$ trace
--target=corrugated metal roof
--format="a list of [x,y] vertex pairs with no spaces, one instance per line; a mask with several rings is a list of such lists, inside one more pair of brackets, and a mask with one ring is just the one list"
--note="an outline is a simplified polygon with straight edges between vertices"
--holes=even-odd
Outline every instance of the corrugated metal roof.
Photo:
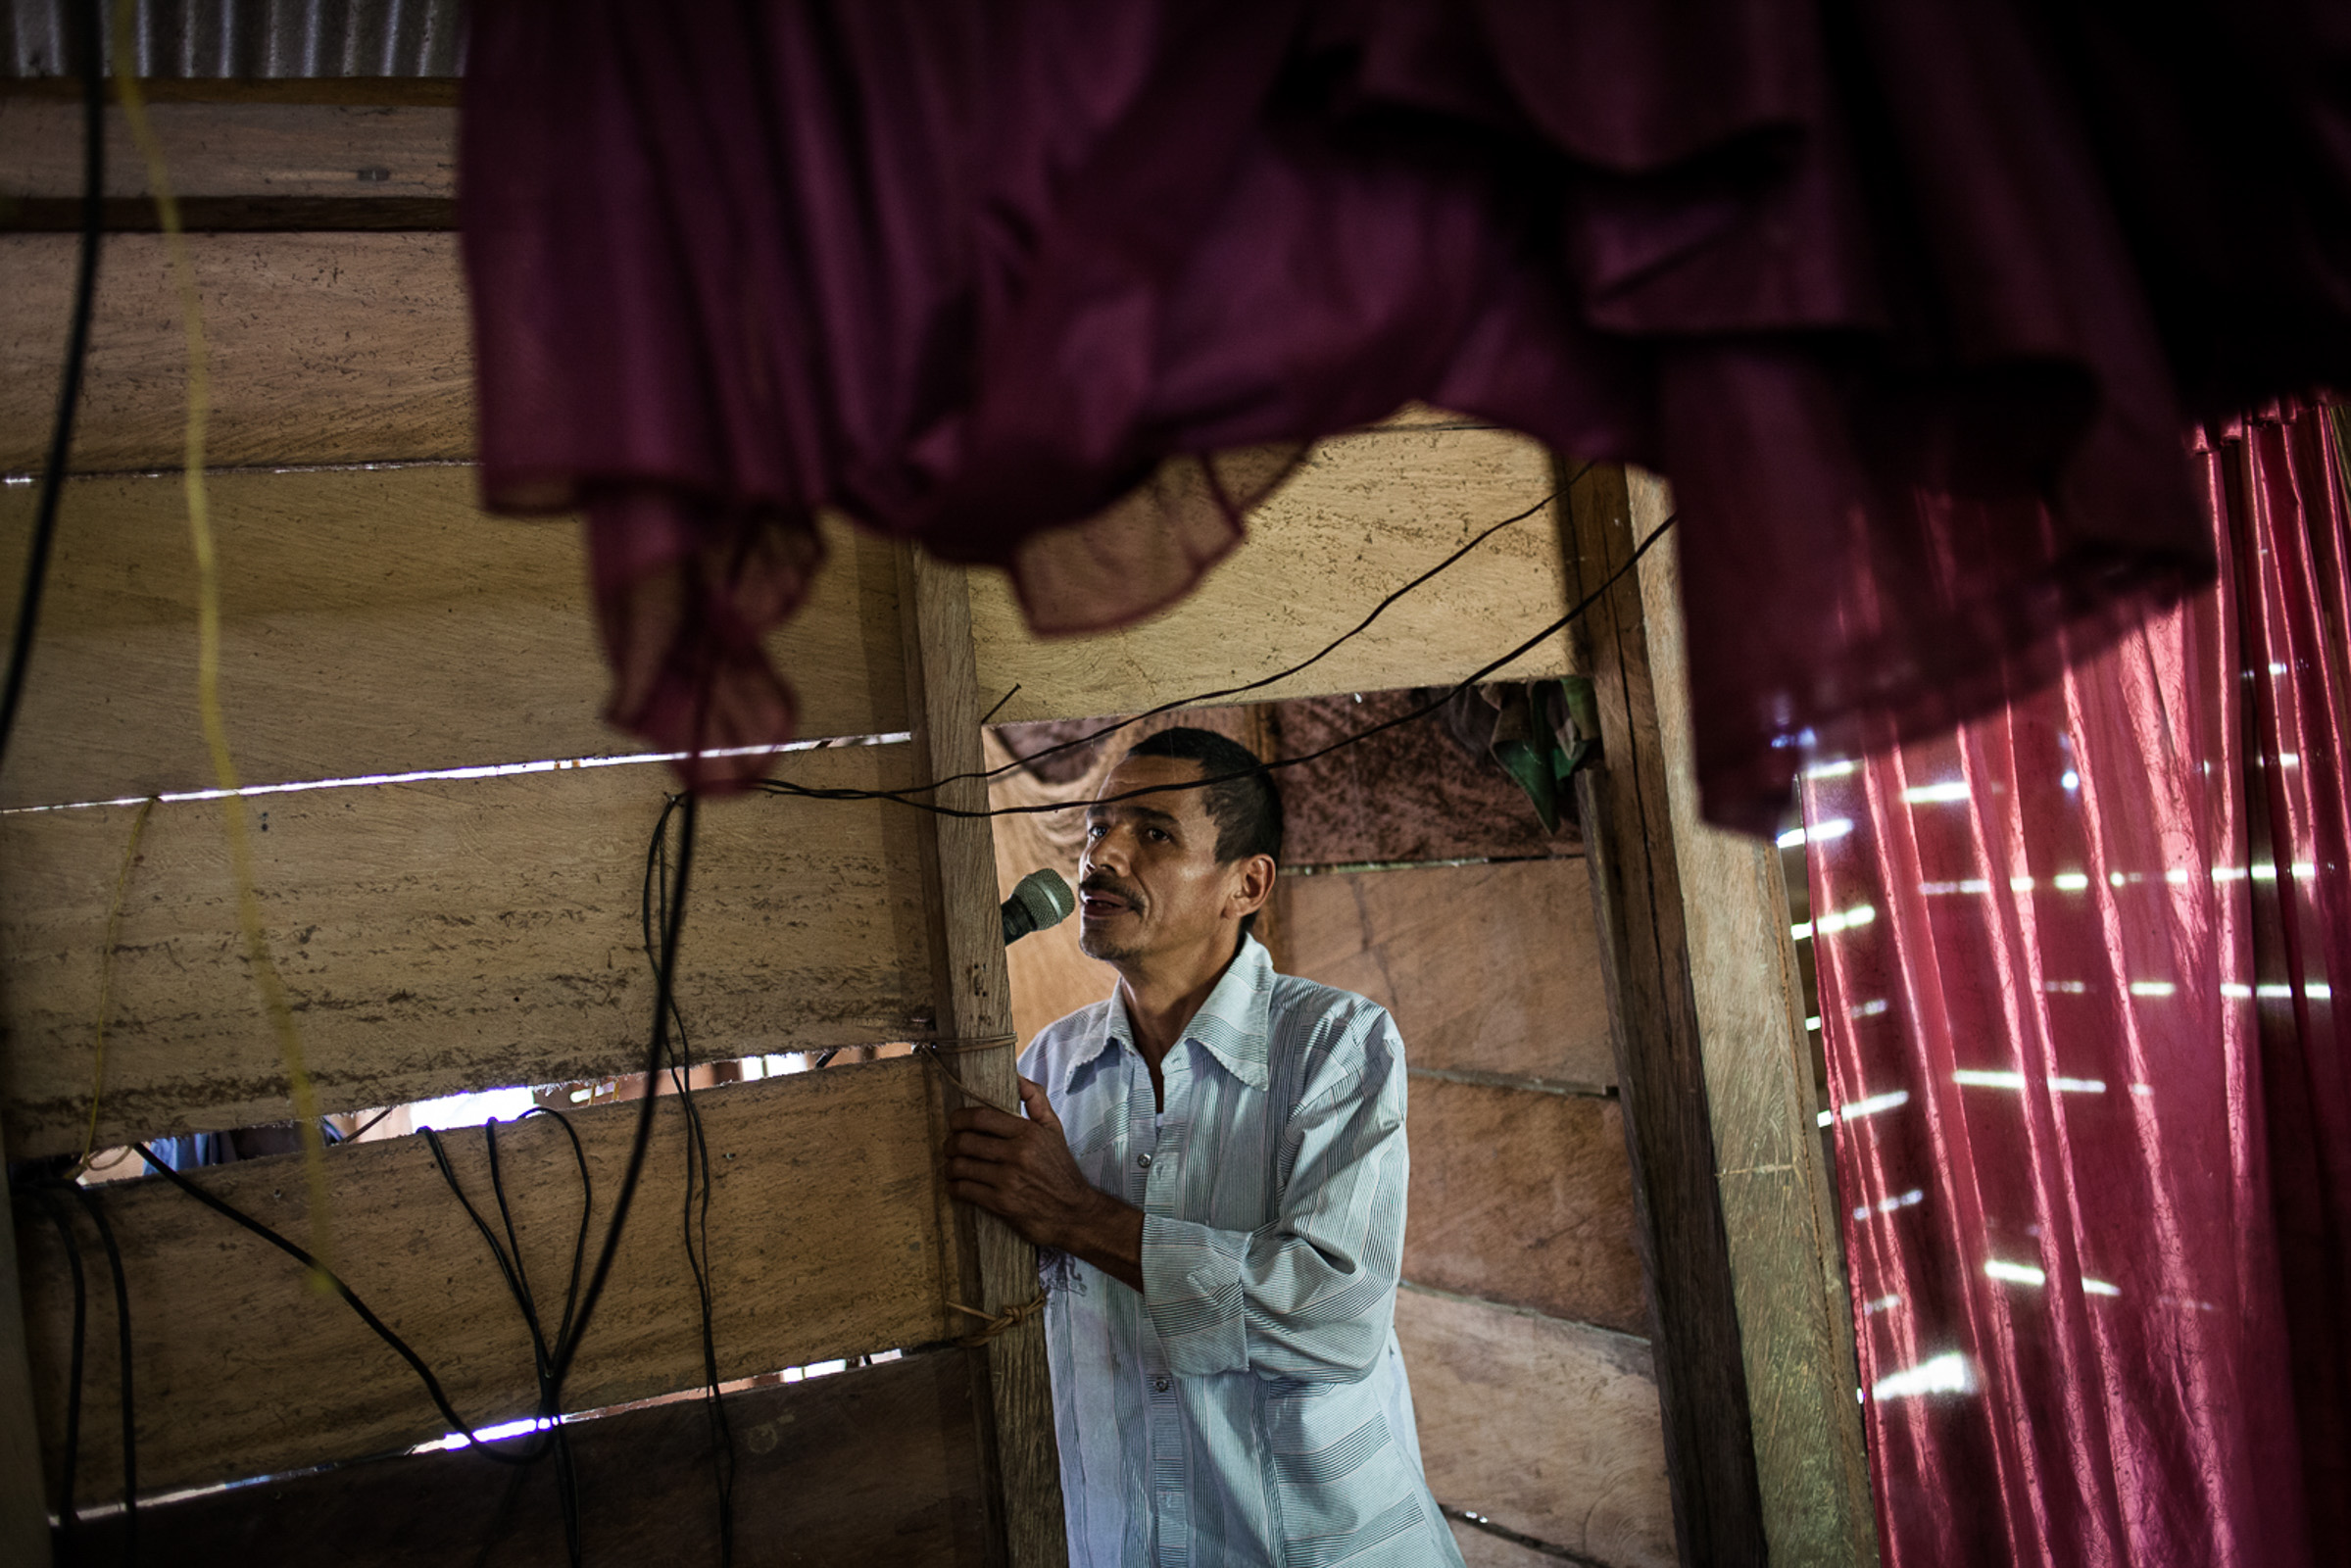
[[[137,74],[143,77],[191,78],[450,77],[462,73],[463,26],[459,0],[138,0],[136,24]],[[0,71],[15,78],[76,74],[81,64],[73,44],[72,6],[96,3],[111,13],[107,0],[0,0]]]

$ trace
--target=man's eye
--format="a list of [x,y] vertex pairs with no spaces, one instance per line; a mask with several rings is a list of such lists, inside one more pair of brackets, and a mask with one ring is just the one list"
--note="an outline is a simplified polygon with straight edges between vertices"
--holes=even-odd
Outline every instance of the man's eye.
[[1088,822],[1085,828],[1085,834],[1088,839],[1097,839],[1102,836],[1106,830],[1102,823],[1096,822]]
[[1152,828],[1146,830],[1149,837],[1154,841],[1165,842],[1170,841],[1170,836],[1163,830]]

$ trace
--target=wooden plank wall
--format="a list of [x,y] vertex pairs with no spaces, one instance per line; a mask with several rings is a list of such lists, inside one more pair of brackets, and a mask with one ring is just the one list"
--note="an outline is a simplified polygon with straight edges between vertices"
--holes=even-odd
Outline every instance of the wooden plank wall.
[[[1510,783],[1424,721],[1286,776],[1289,852],[1263,932],[1282,968],[1373,997],[1396,1014],[1411,1065],[1412,1191],[1397,1325],[1411,1374],[1427,1474],[1440,1502],[1611,1568],[1657,1568],[1675,1561],[1675,1544],[1605,995],[1584,863],[1572,831],[1547,839]],[[1411,705],[1402,693],[1180,713],[1273,755],[1297,755]],[[1076,953],[1074,932],[1056,928],[1011,949],[1015,1013],[1024,1034],[1107,993],[1110,971]],[[1041,863],[1076,874],[1076,812],[997,819],[998,870],[1004,888]],[[1124,745],[1169,718],[1121,734],[1059,784],[1016,768],[994,787],[998,804],[1086,799]],[[1472,1568],[1559,1560],[1456,1518],[1454,1532]],[[1026,725],[992,744],[992,758],[1035,751],[1055,732]]]
[[[736,1440],[735,1560],[745,1568],[886,1562],[894,1568],[980,1568],[993,1560],[968,1358],[948,1349],[817,1378],[735,1392],[725,1398]],[[568,1562],[550,1466],[515,1472],[464,1449],[403,1455],[190,1498],[145,1513],[142,1540],[170,1542],[175,1561],[293,1568],[317,1562],[323,1542],[348,1568],[411,1568],[411,1564],[490,1561],[512,1568],[556,1568]],[[581,1553],[591,1563],[715,1562],[719,1558],[714,1489],[707,1455],[710,1417],[699,1396],[610,1414],[570,1429],[581,1496]],[[124,1543],[119,1514],[84,1527],[85,1560],[120,1562]]]

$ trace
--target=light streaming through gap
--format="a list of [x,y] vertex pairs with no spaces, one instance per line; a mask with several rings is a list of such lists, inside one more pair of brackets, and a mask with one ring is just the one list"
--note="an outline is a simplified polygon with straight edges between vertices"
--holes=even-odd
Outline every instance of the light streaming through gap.
[[[695,755],[687,751],[501,763],[243,786],[233,792],[217,788],[162,793],[152,798],[163,804],[215,801],[230,796],[253,797],[322,790],[443,781],[456,781],[581,769],[676,762]],[[710,759],[789,754],[849,746],[901,744],[910,740],[910,731],[870,736],[787,742],[779,745],[712,749],[699,754]],[[137,806],[150,797],[131,797],[0,808],[0,816],[96,808]]]
[[[1953,1073],[1953,1082],[1966,1087],[1994,1088],[2022,1092],[2026,1086],[2026,1076],[2019,1072],[1972,1069],[1959,1069]],[[2101,1094],[2106,1092],[2107,1086],[2103,1080],[2072,1078],[2052,1075],[2047,1080],[2048,1086],[2059,1093]]]

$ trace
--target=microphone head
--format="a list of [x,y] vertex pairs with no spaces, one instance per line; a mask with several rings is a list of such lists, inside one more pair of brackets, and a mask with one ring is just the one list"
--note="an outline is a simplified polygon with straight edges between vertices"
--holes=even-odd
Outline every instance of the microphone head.
[[1020,905],[1032,921],[1030,930],[1041,930],[1057,924],[1074,911],[1076,900],[1065,880],[1054,869],[1043,868],[1032,872],[1016,884],[1011,901]]

